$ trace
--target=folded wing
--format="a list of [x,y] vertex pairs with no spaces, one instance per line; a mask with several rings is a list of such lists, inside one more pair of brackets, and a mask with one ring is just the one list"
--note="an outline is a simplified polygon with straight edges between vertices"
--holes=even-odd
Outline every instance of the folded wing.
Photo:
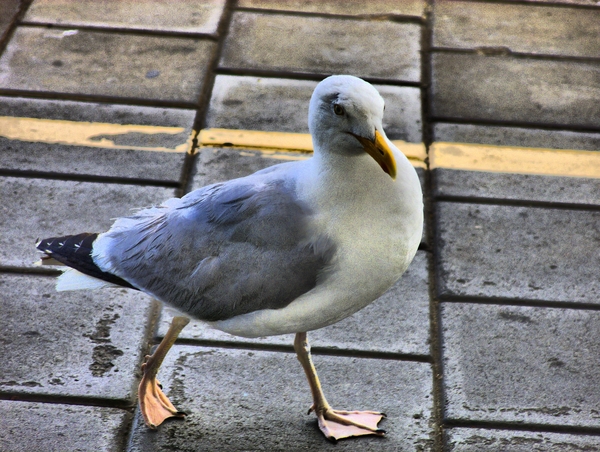
[[273,175],[269,172],[206,187],[179,199],[172,199],[161,207],[143,210],[131,217],[119,219],[107,233],[100,235],[94,245],[93,258],[100,268],[123,279],[138,288],[198,318],[209,321],[222,320],[261,309],[276,309],[284,307],[301,295],[311,290],[324,277],[335,253],[335,246],[327,237],[315,233],[311,226],[312,213],[296,196],[293,184]]

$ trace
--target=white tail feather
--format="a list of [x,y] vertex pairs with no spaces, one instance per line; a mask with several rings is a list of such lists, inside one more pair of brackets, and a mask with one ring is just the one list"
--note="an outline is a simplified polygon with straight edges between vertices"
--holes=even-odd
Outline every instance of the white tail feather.
[[86,290],[92,290],[107,287],[116,287],[117,285],[89,276],[69,267],[58,277],[56,285],[56,290],[59,291]]

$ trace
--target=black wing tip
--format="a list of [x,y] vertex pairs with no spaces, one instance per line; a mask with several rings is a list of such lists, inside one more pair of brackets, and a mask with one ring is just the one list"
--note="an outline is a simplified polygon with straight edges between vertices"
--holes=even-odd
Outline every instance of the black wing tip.
[[119,277],[110,273],[105,272],[98,267],[92,258],[93,244],[99,234],[86,232],[74,235],[55,237],[39,240],[36,244],[36,248],[46,254],[47,258],[52,258],[65,265],[88,275],[105,281],[125,287],[136,289],[131,284]]
[[[61,236],[42,239],[38,239],[36,243],[36,248],[48,254],[56,253],[66,245],[75,247],[76,249],[83,248],[88,248],[91,252],[91,246],[99,234],[97,233],[89,233],[87,232],[74,235]],[[88,246],[83,246],[86,241]]]

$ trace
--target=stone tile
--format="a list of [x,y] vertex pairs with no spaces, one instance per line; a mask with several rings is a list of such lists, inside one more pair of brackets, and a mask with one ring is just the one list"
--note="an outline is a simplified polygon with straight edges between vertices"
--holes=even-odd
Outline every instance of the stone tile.
[[[195,110],[186,110],[148,107],[135,107],[109,104],[0,97],[0,116],[5,116],[95,123],[130,124],[181,128],[180,132],[173,134],[158,130],[153,133],[126,132],[122,134],[105,136],[116,146],[130,146],[134,149],[121,149],[108,147],[94,147],[48,143],[33,132],[29,142],[2,138],[3,132],[0,125],[0,151],[3,157],[0,162],[0,170],[20,170],[127,178],[150,179],[160,181],[179,181],[186,152],[174,152],[174,148],[185,147],[191,136]],[[56,124],[60,133],[67,133],[69,125]],[[148,148],[167,148],[171,151],[149,151]],[[94,135],[90,141],[103,139],[103,135]],[[94,124],[89,124],[92,135]]]
[[225,5],[225,0],[211,0],[198,3],[186,0],[179,0],[175,2],[165,2],[158,0],[106,2],[97,2],[93,0],[82,0],[75,3],[68,0],[35,0],[27,11],[24,21],[30,23],[55,24],[63,26],[117,28],[141,30],[215,34]]
[[600,211],[590,211],[439,202],[436,206],[438,260],[437,267],[439,296],[516,298],[578,303],[598,303],[600,284],[597,277],[600,260],[597,250],[600,239]]
[[[523,0],[534,4],[538,2],[548,3],[560,5],[561,4],[573,5],[596,6],[600,6],[600,2],[597,0]],[[508,0],[511,1],[521,1],[519,0]]]
[[[329,18],[285,15],[272,15],[238,12],[233,17],[220,62],[220,68],[283,72],[325,74],[344,73],[363,77],[415,82],[420,81],[420,26],[416,24],[385,21],[353,21]],[[388,49],[395,49],[395,56],[390,59]],[[276,48],[271,44],[278,42]]]
[[112,451],[121,450],[124,440],[123,431],[131,416],[125,411],[112,408],[11,401],[1,400],[0,405],[0,411],[5,414],[0,418],[0,449],[5,452],[19,452],[42,451],[51,452],[78,451]]
[[102,291],[55,292],[55,277],[8,274],[0,274],[0,285],[3,296],[1,326],[3,333],[0,350],[0,358],[3,363],[0,373],[0,391],[6,399],[9,394],[71,396],[89,398],[106,398],[124,402],[133,401],[143,349],[146,345],[145,334],[150,319],[152,302],[149,296],[127,289],[106,289]]
[[600,64],[587,62],[541,60],[467,54],[434,53],[432,57],[433,82],[432,87],[432,114],[439,119],[448,118],[476,119],[481,121],[537,123],[594,128],[600,128]]
[[0,3],[0,44],[8,36],[8,32],[19,11],[21,3],[19,0],[5,0]]
[[[185,420],[165,423],[157,432],[150,432],[136,415],[129,451],[175,450],[236,450],[305,451],[332,447],[317,429],[314,415],[306,416],[306,410],[312,401],[304,374],[294,354],[257,351],[180,346],[176,346],[167,358],[159,377],[167,393],[177,407],[190,414]],[[315,362],[329,402],[340,409],[383,409],[389,417],[381,424],[388,432],[386,439],[371,437],[341,441],[335,446],[336,450],[356,450],[357,445],[366,450],[432,450],[431,432],[429,428],[432,408],[432,376],[429,364],[400,361],[316,356]]]
[[515,452],[543,452],[554,450],[563,452],[600,451],[600,437],[594,436],[541,432],[494,430],[488,430],[472,428],[451,428],[446,431],[447,452],[496,452],[500,450]]
[[465,124],[437,123],[433,125],[434,141],[469,143],[486,144],[505,146],[511,146],[579,150],[600,150],[600,133],[575,132],[562,130],[549,130],[512,127]]
[[424,16],[425,1],[421,0],[404,0],[400,2],[392,0],[381,0],[366,2],[359,0],[346,0],[344,3],[337,0],[310,0],[306,1],[298,0],[239,0],[236,6],[245,8],[266,9],[296,12],[361,16],[395,16],[399,15],[416,16]]
[[385,101],[386,108],[384,113],[383,126],[387,136],[393,140],[401,140],[414,143],[423,143],[422,126],[421,97],[420,89],[407,87],[399,87],[387,85],[374,85],[378,90]]
[[433,190],[433,197],[448,197],[507,200],[549,202],[572,204],[579,204],[600,205],[600,186],[598,179],[521,174],[496,173],[486,172],[453,170],[438,168],[432,171]]
[[206,127],[237,129],[308,133],[308,125],[307,121],[309,100],[318,82],[300,80],[222,75],[217,75],[213,89],[206,120]]
[[15,266],[30,267],[39,257],[35,244],[38,239],[66,234],[85,232],[101,232],[108,229],[116,217],[130,215],[135,208],[159,204],[163,201],[173,196],[173,189],[155,187],[37,179],[30,179],[11,177],[0,177],[0,197],[3,201],[0,207],[0,266]]
[[[124,105],[90,102],[81,102],[65,100],[54,100],[36,99],[21,97],[6,97],[0,96],[0,116],[6,116],[88,122],[174,127],[182,127],[191,131],[196,112],[191,109],[183,109]],[[165,146],[170,144],[166,141]],[[162,145],[159,141],[157,144]]]
[[589,427],[598,427],[600,395],[594,387],[600,373],[596,363],[600,348],[600,312],[596,311],[457,303],[443,303],[441,316],[443,352],[445,407],[445,419]]
[[434,2],[433,46],[440,48],[474,49],[487,47],[504,49],[511,52],[547,55],[558,55],[595,58],[600,57],[600,9],[569,8],[530,4],[496,4],[487,2],[445,1]]
[[[222,75],[217,75],[207,117],[207,127],[304,133],[308,133],[308,107],[311,95],[318,82],[285,79]],[[420,90],[416,88],[384,85],[374,85],[386,101],[386,109],[383,125],[389,138],[413,142],[422,142],[422,123]]]
[[[430,354],[429,335],[429,269],[427,253],[420,251],[407,271],[396,285],[372,304],[350,317],[334,325],[308,333],[309,341],[313,347],[335,349],[410,354],[426,356]],[[293,334],[252,339],[237,337],[212,329],[199,321],[192,321],[181,333],[180,338],[193,340],[243,343],[248,344],[264,344],[292,346],[294,338]],[[164,337],[174,313],[167,307],[161,315],[158,332],[159,337]]]
[[0,169],[4,170],[29,171],[39,171],[55,173],[112,177],[119,178],[135,178],[175,183],[179,181],[186,153],[174,152],[160,152],[126,149],[113,149],[77,146],[56,145],[45,143],[33,143],[0,138],[0,151],[2,158]]
[[193,173],[190,189],[194,190],[214,183],[221,182],[249,175],[255,172],[273,165],[304,158],[309,158],[311,154],[307,154],[298,152],[281,152],[277,153],[263,152],[257,150],[233,148],[202,147],[196,158],[194,175]]
[[216,44],[210,41],[187,38],[161,37],[79,30],[63,30],[24,26],[18,28],[0,59],[0,88],[38,92],[46,91],[69,94],[149,99],[193,104],[197,103]]

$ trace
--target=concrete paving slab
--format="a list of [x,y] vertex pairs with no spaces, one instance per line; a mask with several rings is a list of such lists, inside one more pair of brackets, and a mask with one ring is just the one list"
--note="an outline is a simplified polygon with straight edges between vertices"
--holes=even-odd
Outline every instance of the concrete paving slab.
[[472,428],[454,428],[446,430],[447,452],[496,452],[500,450],[515,452],[544,452],[554,450],[563,452],[600,451],[600,436],[595,436],[542,432],[494,430],[488,430]]
[[193,33],[216,34],[219,22],[225,6],[225,0],[210,0],[202,2],[195,2],[187,0],[180,0],[173,2],[165,2],[158,0],[106,2],[99,2],[92,0],[83,0],[76,2],[65,0],[35,0],[29,8],[24,19],[27,23],[55,24],[63,26],[115,28],[186,33]]
[[315,356],[315,363],[329,402],[340,409],[383,409],[389,417],[380,425],[388,431],[387,438],[366,437],[341,441],[334,445],[328,442],[316,428],[316,417],[306,415],[306,410],[312,401],[304,374],[294,354],[269,352],[184,346],[175,346],[166,359],[159,377],[166,393],[179,408],[190,414],[185,420],[169,422],[161,426],[157,432],[149,431],[136,415],[129,451],[175,450],[263,450],[267,451],[356,450],[431,450],[431,446],[432,376],[429,364],[401,361]]
[[[370,305],[347,319],[325,328],[311,332],[308,336],[313,347],[341,350],[352,350],[428,356],[430,352],[429,337],[429,276],[428,253],[420,251],[407,271],[396,285],[388,292]],[[252,339],[233,336],[213,329],[199,321],[193,321],[188,324],[179,337],[183,339],[232,343],[282,345],[292,347],[294,338],[293,334]],[[159,321],[158,336],[163,337],[175,313],[169,308],[164,308]]]
[[453,170],[449,169],[438,168],[432,171],[432,197],[460,197],[469,199],[486,199],[549,202],[555,203],[574,204],[600,205],[600,184],[598,179],[587,178],[516,174]]
[[0,323],[3,334],[1,341],[0,356],[3,365],[0,371],[0,393],[4,394],[3,398],[12,395],[46,395],[91,398],[104,398],[125,403],[133,401],[143,349],[146,345],[145,334],[150,319],[152,302],[149,296],[127,289],[109,289],[94,291],[55,292],[56,278],[52,277],[0,273],[0,285],[2,292],[2,315]]
[[[331,18],[237,12],[233,16],[220,61],[220,68],[293,73],[331,74],[342,73],[365,77],[411,82],[420,82],[420,42],[421,28],[418,24],[383,21],[344,20]],[[394,57],[390,59],[388,49],[395,49]]]
[[[0,162],[0,170],[31,171],[141,179],[177,182],[180,178],[195,116],[195,110],[188,110],[63,101],[0,97],[0,115],[8,118],[0,118],[0,151],[3,157]],[[103,135],[96,130],[105,124],[160,126],[155,129],[144,132],[125,131]],[[63,143],[74,136],[70,131],[72,126],[83,126],[89,128],[89,145],[81,146]],[[12,117],[42,119],[46,124],[21,125],[23,129],[18,139],[14,137],[15,129],[8,124]],[[55,128],[54,136],[43,136],[38,132],[41,125]],[[107,142],[104,147],[96,147],[101,140]],[[167,134],[164,127],[177,128]],[[128,146],[132,149],[121,149]],[[76,124],[64,123],[70,121]]]
[[208,40],[113,33],[84,30],[68,30],[22,26],[17,28],[0,60],[0,88],[38,92],[46,91],[69,94],[149,99],[193,104],[197,103],[216,44]]
[[484,48],[496,48],[511,52],[596,58],[600,56],[600,9],[569,8],[531,4],[497,4],[486,2],[442,1],[434,2],[433,15],[433,46],[440,48],[471,49]]
[[0,116],[5,116],[87,122],[94,123],[128,124],[171,127],[180,127],[191,130],[195,117],[196,111],[192,109],[185,109],[126,105],[92,102],[83,102],[64,100],[38,99],[19,97],[12,97],[0,96]]
[[5,452],[26,452],[37,451],[54,452],[75,451],[111,451],[122,450],[123,444],[123,432],[131,416],[126,412],[122,410],[111,408],[9,401],[2,400],[0,404],[0,410],[4,415],[0,417],[0,449]]
[[234,129],[308,133],[308,106],[311,95],[318,82],[311,81],[243,76],[217,75],[213,89],[206,120],[206,127]]
[[243,8],[261,9],[311,13],[343,15],[350,16],[367,16],[371,15],[378,16],[416,16],[420,17],[424,15],[425,2],[421,0],[404,0],[400,2],[392,0],[382,0],[372,1],[367,3],[360,0],[348,0],[344,2],[340,2],[336,0],[310,0],[306,1],[298,0],[239,0],[237,6]]
[[436,123],[433,127],[434,141],[484,144],[555,149],[590,150],[600,150],[600,133],[577,132],[562,130],[549,130],[529,128],[466,124]]
[[600,311],[456,303],[443,303],[441,313],[444,377],[445,419],[589,427],[598,427],[600,395],[594,386],[600,372],[597,365],[597,357],[600,352]]
[[525,1],[533,3],[541,2],[545,3],[558,4],[576,5],[593,6],[599,6],[597,0],[549,0],[551,1],[543,0],[525,0]]
[[437,266],[438,292],[440,296],[483,297],[494,297],[597,304],[600,292],[600,283],[597,278],[600,265],[600,257],[597,252],[600,235],[600,212],[592,211],[438,202],[436,206],[438,259]]
[[30,267],[40,258],[35,248],[36,241],[42,238],[84,232],[102,232],[111,226],[116,217],[129,215],[137,208],[159,204],[174,195],[174,190],[160,187],[108,184],[10,177],[0,177],[0,197],[3,201],[0,207],[0,266],[13,266]]
[[[241,76],[217,75],[207,116],[207,127],[254,130],[308,133],[308,126],[307,122],[309,101],[317,82],[276,78],[265,78]],[[383,126],[389,138],[418,143],[422,142],[422,123],[420,90],[416,88],[385,85],[374,85],[387,103]]]
[[20,0],[6,0],[1,2],[0,3],[0,44],[6,38],[13,22],[15,20],[20,8],[21,3]]
[[128,178],[158,181],[166,183],[175,183],[179,181],[186,153],[182,152],[156,152],[143,150],[123,149],[112,149],[89,147],[56,145],[45,143],[34,143],[0,138],[0,151],[2,158],[0,169],[7,171],[37,171],[70,175],[98,176],[118,178]]
[[273,165],[310,157],[310,154],[295,152],[266,152],[258,150],[235,148],[202,147],[196,158],[195,167],[190,187],[190,191],[215,183],[246,176]]
[[562,126],[576,126],[600,129],[600,64],[589,62],[531,59],[469,54],[432,53],[432,112],[438,119],[449,118],[473,119],[498,122],[503,121],[552,124]]

